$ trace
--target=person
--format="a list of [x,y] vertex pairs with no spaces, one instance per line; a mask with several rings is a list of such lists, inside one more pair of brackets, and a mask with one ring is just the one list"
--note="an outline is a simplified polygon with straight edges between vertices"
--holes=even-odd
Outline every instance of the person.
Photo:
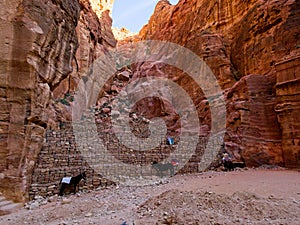
[[179,163],[180,162],[176,159],[172,159],[171,162],[171,163],[173,166],[177,166]]
[[174,145],[174,138],[170,137],[167,138],[168,143],[167,141],[168,145]]
[[224,153],[223,155],[222,162],[223,166],[224,164],[225,171],[229,171],[233,170],[233,164],[232,159],[229,155],[228,153]]

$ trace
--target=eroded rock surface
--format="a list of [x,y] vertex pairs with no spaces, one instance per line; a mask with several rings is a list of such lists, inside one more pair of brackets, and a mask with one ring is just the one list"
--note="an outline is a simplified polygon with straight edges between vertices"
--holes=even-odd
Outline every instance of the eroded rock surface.
[[[1,3],[1,40],[1,77],[0,81],[1,97],[0,129],[1,137],[0,165],[1,177],[0,190],[8,197],[14,200],[22,201],[28,197],[28,191],[31,181],[31,175],[44,140],[45,131],[47,127],[56,127],[59,121],[70,121],[70,105],[74,91],[83,71],[93,62],[99,52],[103,51],[107,48],[115,46],[116,42],[111,31],[111,20],[107,6],[103,7],[101,18],[98,18],[89,1],[84,0],[76,1],[69,0],[65,1],[15,0],[17,1],[5,1]],[[100,14],[100,10],[96,13]]]
[[300,152],[299,131],[300,112],[299,111],[299,97],[300,91],[299,87],[300,75],[300,59],[299,55],[297,56],[292,56],[276,64],[277,76],[276,90],[277,100],[277,104],[275,108],[280,125],[282,133],[282,140],[283,156],[285,164],[288,167],[296,168],[299,167]]
[[[257,166],[263,164],[276,164],[299,168],[299,60],[300,50],[299,46],[300,2],[295,0],[241,1],[182,0],[174,7],[164,0],[159,2],[148,24],[141,31],[139,35],[120,41],[119,45],[126,44],[146,39],[171,41],[189,49],[198,55],[209,65],[223,90],[227,103],[227,112],[219,112],[227,115],[227,128],[225,138],[225,150],[231,153],[237,161],[245,161],[247,166]],[[59,125],[71,121],[71,108],[75,90],[80,79],[85,80],[84,74],[91,64],[104,52],[116,46],[116,41],[111,30],[112,21],[110,15],[113,1],[71,0],[34,1],[24,0],[15,0],[1,2],[0,19],[1,36],[0,85],[0,190],[7,198],[19,201],[28,200],[28,190],[32,180],[31,176],[44,141],[46,129],[57,129]],[[200,131],[203,136],[210,134],[211,120],[208,98],[189,76],[178,70],[159,63],[137,63],[116,75],[118,79],[108,81],[99,96],[98,106],[102,109],[101,116],[111,114],[111,108],[108,103],[122,88],[123,83],[143,77],[149,77],[154,75],[171,79],[183,88],[191,97],[197,109],[201,126]],[[177,136],[180,132],[180,118],[168,102],[155,98],[142,100],[133,110],[147,120],[157,116],[163,117],[172,135]],[[199,147],[195,155],[191,160],[197,165],[203,149]],[[192,171],[198,171],[196,166]]]
[[[180,1],[175,7],[164,0],[158,3],[154,13],[149,22],[140,32],[141,39],[170,41],[190,49],[202,58],[211,68],[224,92],[227,99],[227,129],[225,137],[225,150],[233,154],[235,159],[245,161],[247,166],[256,166],[260,164],[285,164],[290,167],[299,167],[299,148],[298,141],[299,137],[297,129],[293,124],[297,124],[299,120],[296,101],[299,101],[297,87],[297,65],[299,53],[299,1],[234,1],[222,0],[217,2],[208,0],[198,1]],[[198,108],[203,108],[198,100],[205,97],[192,96]],[[192,89],[191,82],[180,83],[187,90]],[[291,62],[281,62],[285,58],[291,58]],[[205,123],[210,126],[206,117]],[[292,110],[291,114],[286,112]],[[277,101],[281,102],[276,106]],[[276,118],[276,111],[279,119]]]

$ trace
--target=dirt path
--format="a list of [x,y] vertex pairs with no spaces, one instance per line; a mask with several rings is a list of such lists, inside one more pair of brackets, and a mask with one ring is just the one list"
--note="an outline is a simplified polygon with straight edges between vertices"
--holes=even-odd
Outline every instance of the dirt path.
[[0,224],[6,225],[41,224],[53,225],[64,224],[88,224],[121,225],[125,220],[130,225],[132,225],[134,220],[135,225],[174,224],[216,224],[282,224],[295,225],[300,224],[300,173],[296,171],[278,170],[255,170],[251,170],[228,172],[209,172],[193,175],[177,175],[169,179],[165,184],[141,187],[114,187],[96,190],[88,193],[82,193],[64,198],[53,197],[48,199],[41,199],[30,203],[31,210],[23,209],[13,214],[0,217]]
[[187,190],[201,190],[212,191],[219,194],[232,194],[239,191],[246,192],[254,193],[257,195],[264,197],[268,197],[271,195],[275,196],[279,198],[293,198],[300,199],[300,173],[293,171],[274,171],[262,170],[254,171],[250,171],[238,172],[236,171],[228,173],[212,173],[208,175],[204,175],[196,176],[195,179],[191,179],[192,177],[187,178],[188,182],[184,185],[183,185],[178,189]]

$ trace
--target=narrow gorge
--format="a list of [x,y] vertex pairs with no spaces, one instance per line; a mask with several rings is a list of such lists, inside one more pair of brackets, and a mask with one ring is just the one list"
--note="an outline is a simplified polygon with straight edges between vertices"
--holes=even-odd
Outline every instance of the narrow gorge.
[[[112,184],[110,180],[93,170],[80,153],[74,136],[72,124],[72,109],[79,82],[87,82],[87,73],[98,58],[111,52],[118,47],[124,51],[132,51],[131,46],[141,41],[154,40],[174,43],[193,52],[209,66],[223,92],[226,105],[226,122],[224,141],[209,168],[216,171],[220,165],[220,154],[225,151],[231,154],[236,161],[245,163],[247,167],[258,167],[264,165],[274,165],[294,169],[300,169],[300,1],[296,0],[217,0],[180,0],[177,5],[172,5],[166,0],[159,1],[149,21],[137,35],[131,36],[126,31],[122,40],[122,31],[114,36],[111,15],[114,0],[5,0],[1,3],[0,18],[1,36],[0,109],[0,192],[8,199],[18,202],[24,202],[32,199],[38,195],[47,196],[58,194],[57,186],[61,177],[75,175],[84,170],[90,178],[84,188],[89,189]],[[188,93],[196,109],[200,125],[199,135],[204,141],[198,143],[194,153],[179,173],[191,173],[200,172],[198,167],[212,124],[208,98],[197,84],[183,70],[158,62],[140,62],[120,68],[108,79],[97,97],[96,103],[92,108],[100,137],[111,152],[115,152],[117,158],[126,163],[142,165],[149,164],[155,159],[165,159],[175,148],[163,142],[157,147],[147,153],[134,151],[118,142],[111,125],[110,117],[119,117],[118,113],[112,111],[113,101],[126,86],[137,79],[157,77],[171,80]],[[167,135],[174,137],[176,144],[180,139],[182,118],[167,100],[151,96],[140,101],[132,109],[124,107],[130,115],[131,132],[137,137],[143,138],[149,134],[149,120],[159,117],[164,121],[167,127]]]

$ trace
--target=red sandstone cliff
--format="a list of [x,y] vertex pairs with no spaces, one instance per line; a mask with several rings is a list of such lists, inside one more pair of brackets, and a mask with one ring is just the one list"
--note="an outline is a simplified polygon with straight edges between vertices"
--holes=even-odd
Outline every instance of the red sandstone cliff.
[[[298,81],[299,75],[300,6],[300,1],[275,0],[267,1],[258,0],[238,1],[182,0],[175,6],[169,4],[167,0],[162,0],[157,5],[154,13],[149,22],[140,32],[142,39],[170,41],[190,49],[204,59],[213,71],[225,93],[227,100],[227,126],[225,140],[226,150],[234,155],[237,160],[244,160],[248,166],[255,166],[263,164],[277,164],[289,167],[299,167],[299,131],[296,127],[300,120],[298,103],[299,99]],[[187,90],[191,88],[191,83],[181,83]]]
[[[140,33],[141,39],[167,40],[188,48],[204,59],[213,71],[224,91],[227,103],[227,126],[225,140],[225,149],[232,153],[237,160],[244,160],[248,166],[266,164],[278,164],[296,168],[299,164],[300,135],[299,130],[299,86],[300,50],[299,46],[300,2],[291,0],[241,1],[181,0],[176,6],[172,6],[166,1],[159,2],[154,13],[149,22]],[[21,201],[28,198],[28,188],[32,182],[31,177],[44,141],[46,128],[55,128],[59,122],[70,121],[70,104],[79,79],[100,53],[116,45],[111,29],[111,21],[108,10],[113,1],[100,1],[100,10],[97,8],[99,1],[85,0],[76,1],[70,0],[54,0],[50,1],[36,0],[5,1],[0,11],[1,42],[0,109],[0,191],[10,198]],[[146,63],[133,66],[133,79],[143,76],[149,76],[156,72],[165,77],[172,70],[175,75],[168,77],[175,81],[187,91],[193,100],[198,111],[203,133],[209,132],[210,116],[207,100],[201,90],[190,78],[176,70],[157,64]],[[139,111],[146,117],[162,116],[174,134],[180,129],[178,116],[167,103],[156,99],[148,99],[140,102],[134,110]],[[116,85],[104,90],[105,98],[102,103],[111,98],[118,88]],[[129,41],[137,41],[140,37],[135,37]],[[125,74],[126,83],[130,74]],[[191,160],[198,161],[197,155]],[[127,42],[122,40],[119,44]],[[153,110],[148,110],[151,105]]]
[[56,126],[57,122],[70,119],[69,108],[70,97],[74,91],[83,71],[93,62],[99,52],[103,51],[107,48],[114,47],[116,43],[111,30],[111,20],[108,10],[113,1],[100,1],[103,10],[98,10],[99,19],[92,7],[96,6],[96,1],[91,5],[89,0],[55,0],[51,1],[43,0],[19,0],[1,2],[0,18],[1,36],[0,34],[1,60],[0,99],[1,104],[0,115],[0,190],[5,196],[15,200],[22,201],[28,198],[28,190],[31,183],[31,176],[38,156],[43,144],[46,127]]

